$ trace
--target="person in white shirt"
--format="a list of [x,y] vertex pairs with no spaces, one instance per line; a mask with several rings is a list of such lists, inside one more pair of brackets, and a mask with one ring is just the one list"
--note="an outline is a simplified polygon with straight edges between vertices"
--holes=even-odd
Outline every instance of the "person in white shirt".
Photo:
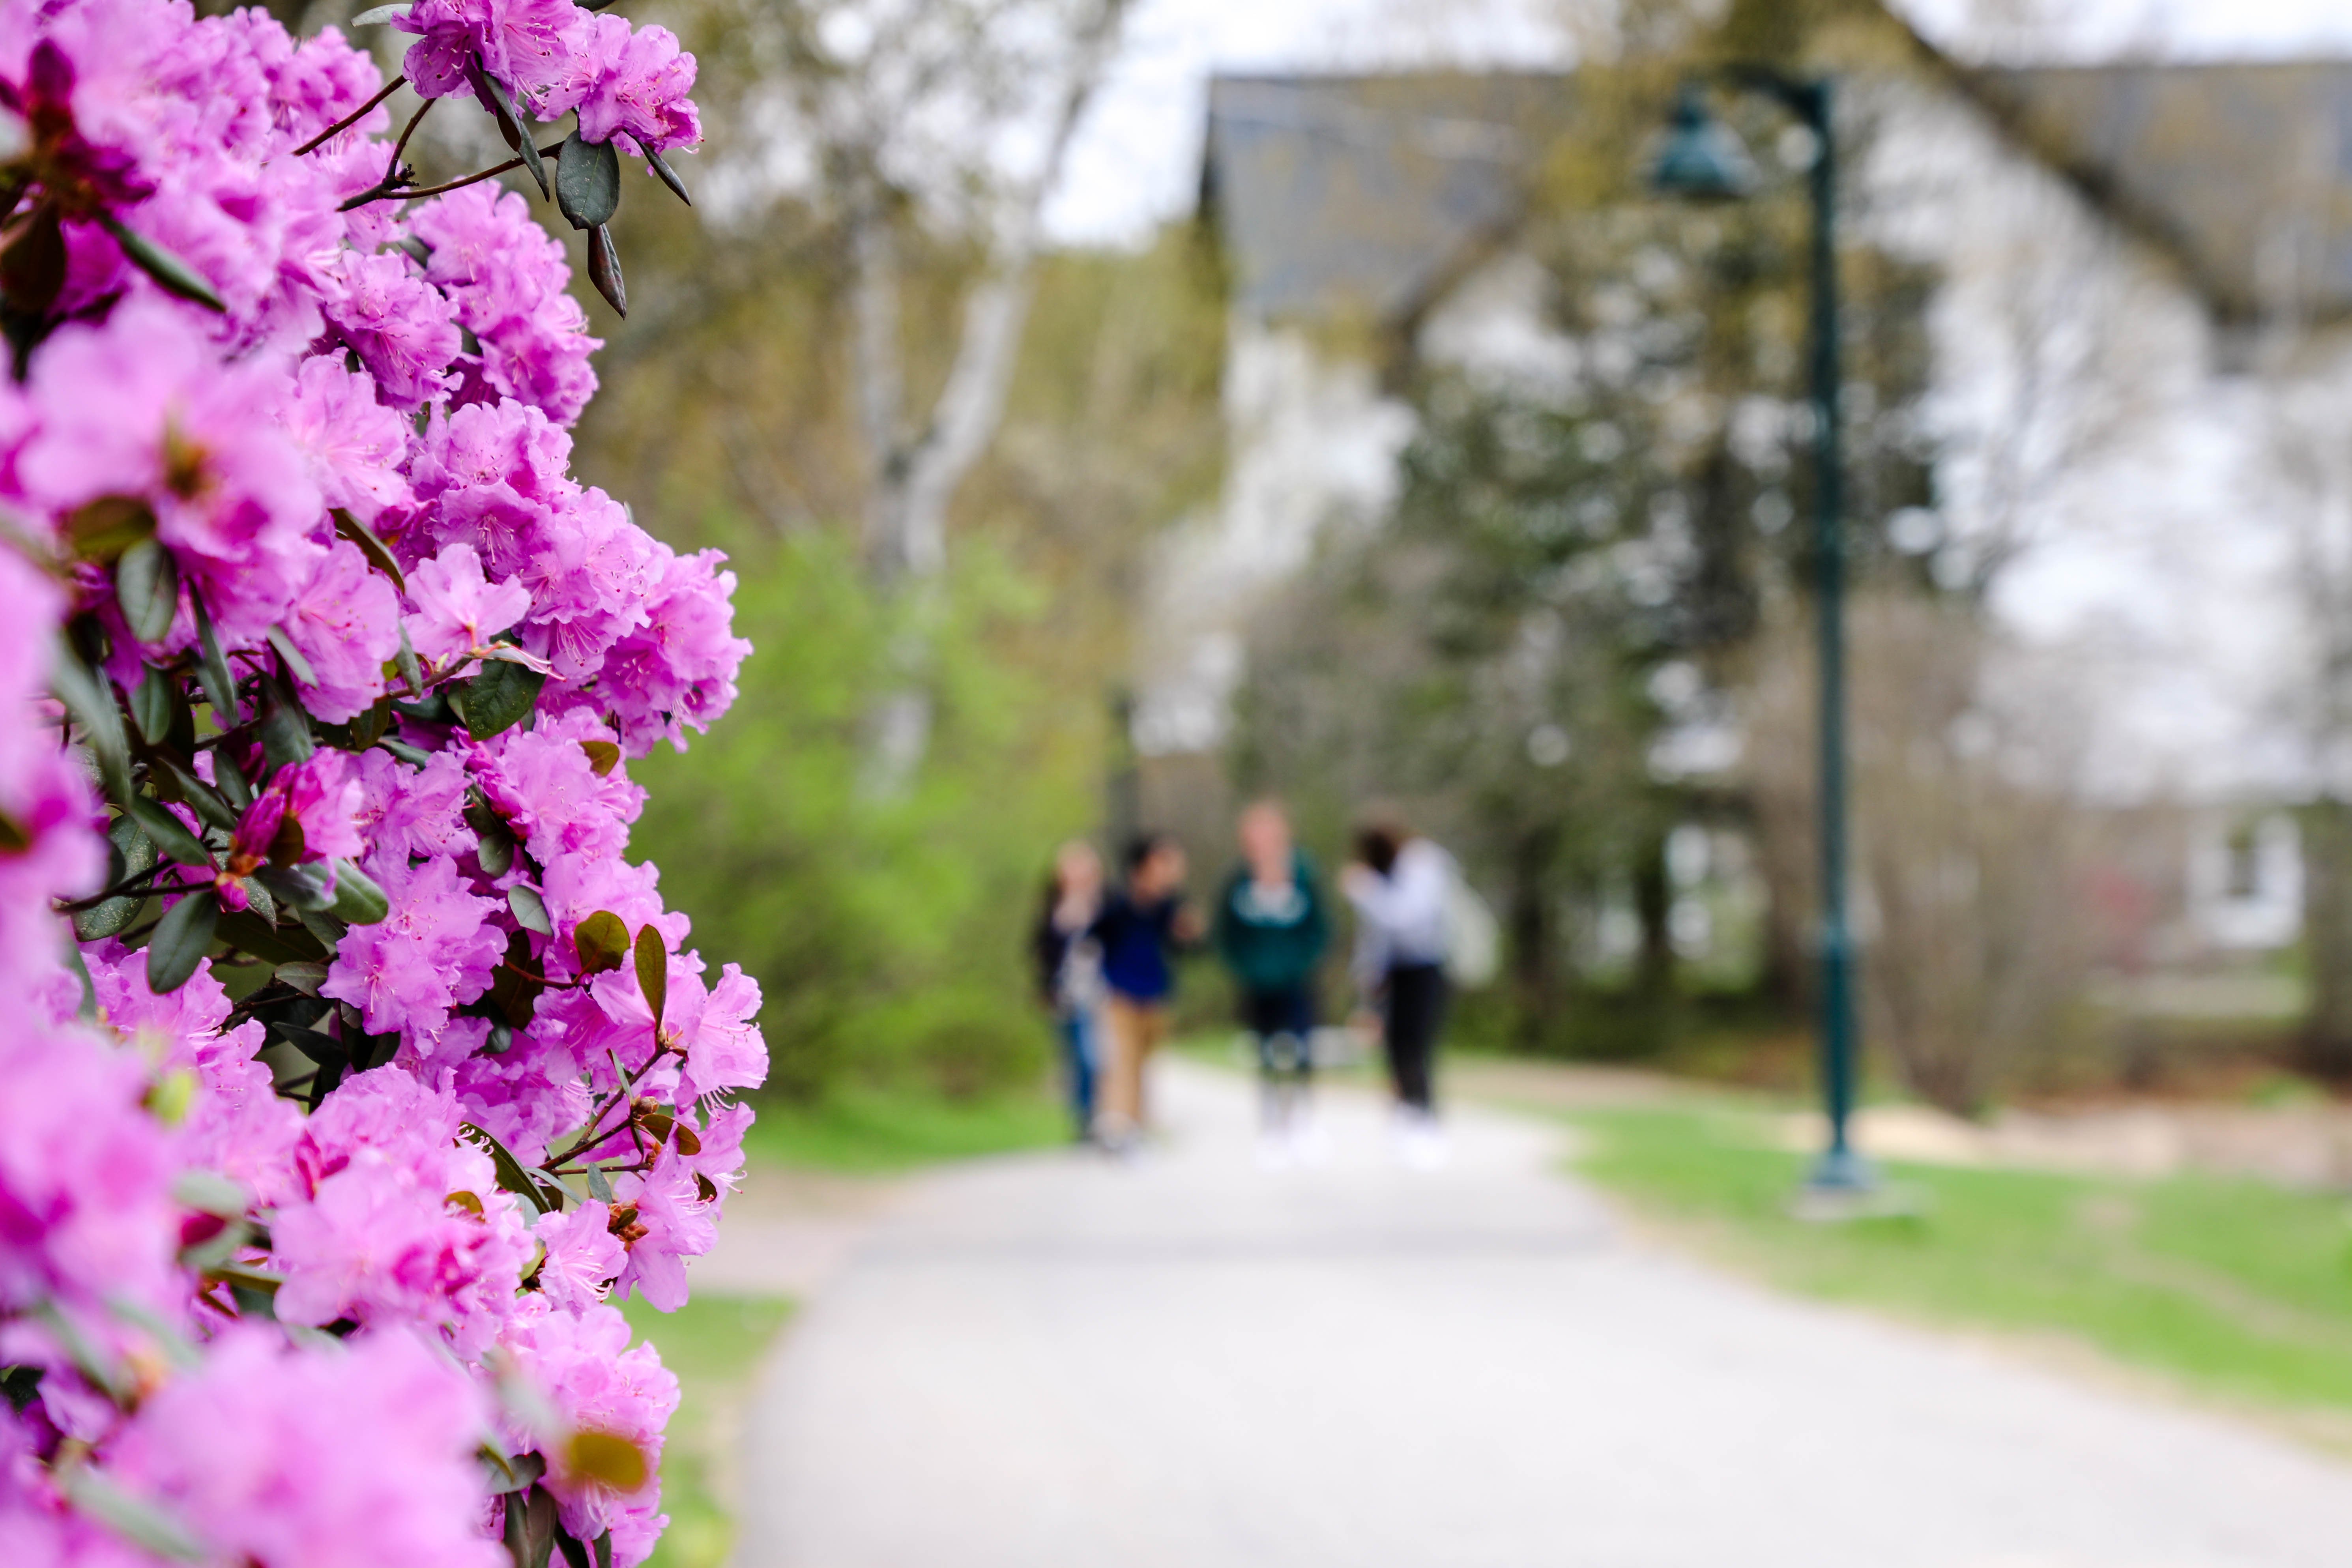
[[1342,872],[1342,888],[1357,912],[1357,944],[1350,971],[1379,1015],[1383,1052],[1399,1108],[1401,1150],[1415,1164],[1435,1164],[1444,1157],[1434,1118],[1433,1066],[1449,994],[1444,964],[1448,956],[1447,902],[1454,868],[1445,851],[1386,813],[1368,816],[1355,830],[1358,860]]

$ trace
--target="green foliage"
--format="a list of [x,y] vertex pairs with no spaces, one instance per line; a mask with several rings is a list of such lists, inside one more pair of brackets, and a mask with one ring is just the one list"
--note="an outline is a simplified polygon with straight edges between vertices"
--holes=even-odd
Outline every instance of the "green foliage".
[[1581,1169],[1652,1213],[1688,1224],[1701,1244],[1787,1288],[1958,1326],[2072,1335],[2120,1360],[2172,1374],[2207,1392],[2287,1407],[2352,1409],[2352,1239],[2341,1197],[2197,1173],[2143,1183],[2010,1170],[1894,1166],[1887,1174],[1928,1198],[1917,1217],[1826,1226],[1794,1220],[1787,1211],[1808,1157],[1768,1148],[1756,1118],[1721,1111],[1644,1109],[1580,1112],[1573,1119],[1592,1139]]
[[858,1174],[892,1173],[941,1161],[1055,1146],[1069,1140],[1069,1112],[1041,1088],[1019,1089],[956,1100],[902,1089],[840,1088],[813,1105],[774,1101],[764,1106],[747,1140],[747,1154],[755,1162]]
[[[635,845],[665,867],[664,895],[693,917],[699,946],[740,963],[761,982],[773,1092],[811,1100],[845,1083],[917,1085],[967,1097],[1037,1074],[1046,1037],[1029,997],[1024,942],[1052,845],[1092,820],[1095,705],[1073,706],[1048,680],[998,651],[1046,615],[1043,595],[985,545],[967,547],[937,603],[887,609],[844,541],[807,533],[746,564],[736,626],[755,642],[736,709],[684,759],[651,757],[636,770],[652,796]],[[937,706],[932,748],[919,776],[904,791],[877,795],[866,775],[864,724],[879,694],[895,688],[898,614],[928,616]]]
[[637,1298],[620,1304],[638,1341],[654,1342],[667,1368],[679,1379],[681,1402],[667,1431],[661,1468],[663,1504],[671,1522],[649,1560],[648,1568],[719,1568],[730,1557],[736,1531],[720,1477],[732,1461],[760,1361],[793,1311],[793,1303],[782,1298],[725,1296],[701,1290],[675,1313],[660,1313]]

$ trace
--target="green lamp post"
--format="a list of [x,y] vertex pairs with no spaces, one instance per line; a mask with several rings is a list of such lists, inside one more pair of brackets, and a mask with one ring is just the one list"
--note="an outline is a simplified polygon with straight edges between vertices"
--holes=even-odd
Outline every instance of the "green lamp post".
[[[1818,745],[1820,868],[1822,896],[1819,1042],[1829,1142],[1809,1176],[1808,1188],[1825,1196],[1861,1193],[1874,1186],[1874,1173],[1849,1142],[1860,1039],[1854,942],[1848,909],[1843,601],[1845,573],[1840,429],[1841,381],[1839,306],[1834,240],[1835,163],[1832,83],[1828,79],[1798,79],[1767,68],[1738,66],[1722,73],[1731,84],[1777,99],[1814,136],[1815,151],[1808,175],[1813,218],[1811,265],[1815,496],[1814,542],[1820,710]],[[1650,184],[1658,193],[1690,200],[1719,202],[1744,198],[1759,184],[1755,167],[1735,132],[1710,114],[1700,89],[1687,84],[1677,100],[1669,129],[1650,172]]]

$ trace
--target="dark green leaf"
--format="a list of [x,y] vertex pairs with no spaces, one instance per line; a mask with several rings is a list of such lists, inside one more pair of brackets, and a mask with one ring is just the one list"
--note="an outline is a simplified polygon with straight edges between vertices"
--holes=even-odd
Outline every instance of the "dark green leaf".
[[536,890],[518,883],[509,889],[508,896],[510,909],[518,923],[527,930],[551,936],[553,928],[542,899]]
[[630,952],[628,931],[619,916],[608,910],[598,910],[578,923],[574,931],[574,943],[583,976],[621,969]]
[[155,847],[134,819],[124,816],[116,818],[107,828],[109,840],[122,860],[122,876],[126,877],[147,870],[155,864],[157,858]]
[[272,1020],[265,1024],[266,1036],[270,1043],[289,1046],[314,1063],[321,1066],[348,1059],[348,1052],[341,1040],[309,1026]]
[[596,1201],[611,1205],[614,1201],[614,1193],[602,1166],[589,1163],[584,1169],[592,1197]]
[[389,577],[397,588],[405,593],[404,574],[389,547],[367,526],[347,510],[338,508],[331,511],[338,535],[354,543],[375,569]]
[[287,868],[265,866],[257,871],[252,879],[265,883],[282,904],[300,914],[323,911],[331,908],[336,898],[329,884],[326,867],[315,863]]
[[591,1557],[587,1546],[562,1529],[559,1523],[554,1542],[564,1561],[565,1568],[592,1568]]
[[[216,925],[215,938],[253,957],[280,966],[316,961],[326,952],[317,939],[299,926],[282,927],[272,924],[254,910],[225,912]],[[255,887],[258,879],[247,879],[248,890]]]
[[662,1022],[666,1007],[667,952],[665,941],[656,928],[649,922],[639,931],[635,946],[635,968],[641,990],[653,1015],[657,1032]]
[[328,911],[297,909],[295,912],[301,927],[321,944],[329,959],[334,955],[343,936],[347,933],[349,927]]
[[128,259],[170,293],[225,314],[226,308],[205,279],[175,255],[122,226],[111,216],[100,215],[97,221],[116,241]]
[[614,1568],[614,1562],[612,1540],[609,1528],[596,1536],[592,1543],[596,1557],[596,1568]]
[[83,942],[89,942],[118,934],[130,926],[145,901],[141,896],[124,894],[72,914],[71,922],[77,937]]
[[182,897],[164,916],[147,952],[147,977],[150,989],[158,996],[175,991],[192,976],[213,941],[220,909],[214,889],[205,888]]
[[176,564],[172,553],[152,536],[130,545],[121,554],[116,567],[117,597],[126,625],[136,640],[150,645],[161,642],[170,631],[178,608],[179,592]]
[[591,281],[603,297],[622,318],[626,318],[625,283],[616,248],[606,226],[599,225],[590,230],[588,251],[588,271]]
[[269,841],[265,858],[269,865],[281,870],[292,868],[301,863],[307,847],[307,837],[299,816],[289,812],[282,816]]
[[329,975],[325,963],[304,961],[278,963],[274,973],[278,982],[306,995],[315,997]]
[[506,1502],[504,1541],[515,1568],[547,1568],[559,1522],[555,1501],[541,1485],[534,1484],[519,1496],[509,1496]]
[[159,1508],[126,1491],[97,1468],[87,1464],[70,1468],[56,1479],[58,1488],[76,1511],[100,1522],[125,1540],[156,1555],[193,1563],[205,1561],[209,1555],[201,1541],[180,1521]]
[[265,886],[248,879],[242,884],[251,912],[266,924],[275,929],[278,918],[274,897]]
[[374,706],[351,721],[349,728],[352,751],[365,751],[374,746],[388,732],[393,718],[389,700],[380,699]]
[[350,925],[377,924],[388,915],[388,899],[381,888],[353,863],[345,858],[333,861],[336,889],[331,912]]
[[617,152],[611,142],[591,143],[583,140],[576,127],[562,143],[555,186],[558,206],[575,229],[585,230],[607,223],[615,213],[620,196],[620,170]]
[[226,748],[215,748],[212,753],[215,761],[215,784],[222,796],[241,814],[252,805],[255,797],[240,764]]
[[234,728],[240,720],[236,700],[236,684],[217,638],[217,635],[201,596],[192,592],[190,597],[198,633],[200,657],[197,670],[200,684],[214,711],[215,723],[224,730]]
[[306,761],[316,751],[307,715],[292,694],[273,677],[261,681],[262,705],[257,729],[265,758],[273,769]]
[[536,973],[530,936],[520,931],[509,933],[504,960],[495,973],[487,1000],[509,1030],[528,1027],[535,1014],[536,1003],[545,988],[543,982],[532,976]]
[[509,1148],[492,1133],[476,1124],[468,1122],[463,1125],[463,1134],[475,1140],[490,1154],[499,1187],[526,1199],[541,1214],[561,1207],[559,1199],[543,1189]]
[[405,684],[406,690],[412,695],[422,694],[425,685],[425,678],[408,637],[404,621],[400,626],[400,641],[395,661],[395,672]]
[[545,1461],[541,1456],[534,1452],[509,1458],[486,1445],[479,1452],[488,1473],[488,1490],[491,1495],[500,1495],[518,1491],[540,1479],[545,1474]]
[[211,852],[171,811],[149,797],[133,795],[123,803],[127,812],[136,819],[144,834],[163,853],[184,866],[210,870],[215,867]]
[[267,631],[266,637],[280,657],[288,672],[298,681],[315,688],[319,683],[315,671],[305,656],[297,648],[282,627],[273,626]]
[[129,743],[110,684],[83,663],[68,640],[60,639],[52,669],[51,685],[54,692],[83,731],[97,761],[107,792],[119,802],[131,797]]
[[158,751],[151,754],[152,763],[167,774],[173,790],[194,811],[200,820],[228,832],[234,832],[240,821],[240,814],[181,761],[166,752]]
[[149,667],[131,694],[131,713],[140,737],[152,746],[163,744],[172,731],[177,710],[175,681],[160,670]]
[[600,777],[609,776],[622,761],[620,748],[613,742],[603,741],[583,741],[580,745],[590,762],[593,773]]
[[469,733],[477,740],[490,738],[515,725],[531,712],[547,678],[543,674],[517,664],[487,660],[474,678],[448,688],[449,700]]
[[478,58],[468,62],[467,68],[470,80],[489,106],[509,147],[517,150],[545,198],[550,193],[550,182],[535,143],[532,128],[519,112],[506,86],[482,68]]
[[430,753],[404,741],[388,735],[378,742],[381,748],[409,766],[421,769],[430,762]]
[[650,148],[644,148],[648,164],[667,187],[683,202],[691,206],[691,199],[680,178],[658,152]]

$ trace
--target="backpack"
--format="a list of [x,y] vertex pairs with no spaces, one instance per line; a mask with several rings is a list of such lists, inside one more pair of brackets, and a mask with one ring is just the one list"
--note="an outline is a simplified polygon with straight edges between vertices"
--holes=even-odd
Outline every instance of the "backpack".
[[1449,983],[1459,990],[1477,990],[1494,982],[1501,967],[1501,935],[1498,921],[1487,904],[1463,877],[1459,866],[1449,858],[1443,917],[1445,945],[1444,971]]

